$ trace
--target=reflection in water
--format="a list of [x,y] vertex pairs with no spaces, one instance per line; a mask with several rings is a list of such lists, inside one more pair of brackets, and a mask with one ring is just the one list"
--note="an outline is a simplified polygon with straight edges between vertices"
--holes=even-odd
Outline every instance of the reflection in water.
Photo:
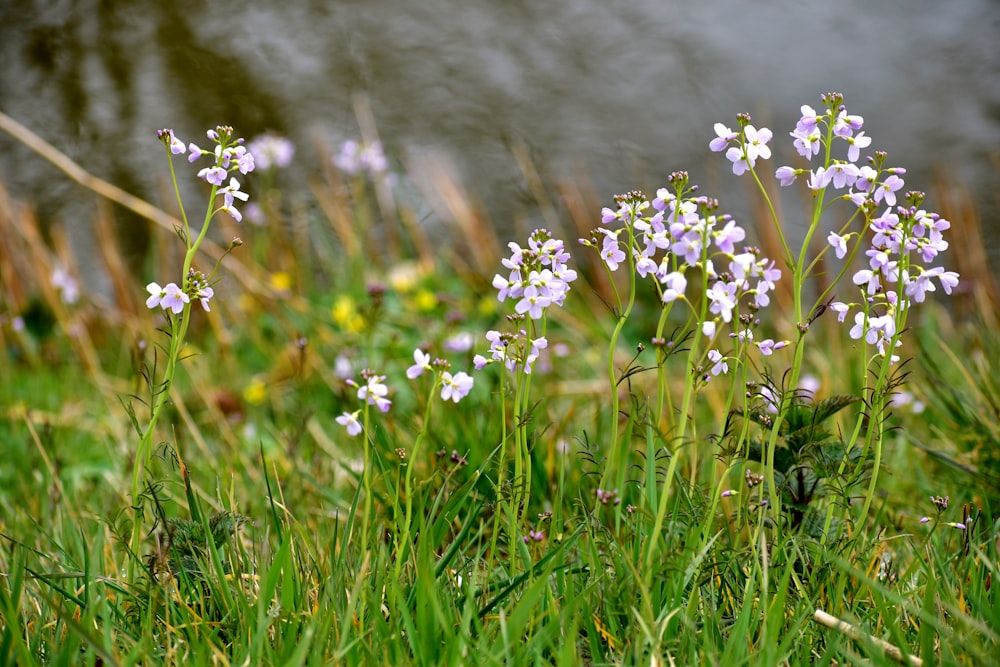
[[[295,3],[215,1],[187,11],[170,2],[138,2],[23,0],[3,3],[0,13],[0,108],[39,133],[96,174],[153,200],[163,166],[153,132],[166,126],[191,139],[222,122],[249,137],[271,129],[294,139],[299,177],[316,169],[316,141],[335,143],[359,134],[351,96],[366,92],[379,133],[394,157],[417,171],[425,158],[447,159],[498,224],[532,214],[531,199],[510,148],[525,147],[538,168],[550,178],[577,178],[607,201],[614,192],[660,185],[666,172],[683,168],[739,215],[743,191],[706,147],[716,119],[731,123],[737,111],[748,111],[783,139],[804,103],[817,105],[820,92],[845,92],[850,110],[866,116],[866,131],[895,163],[909,167],[913,185],[929,189],[933,168],[973,188],[980,208],[996,207],[994,159],[1000,142],[1000,52],[994,46],[1000,23],[1000,6],[988,0],[807,3],[755,3],[752,11],[734,0],[709,0],[669,9],[655,0],[569,0],[559,3],[426,0],[416,3],[394,0]],[[93,200],[9,138],[0,135],[0,174],[15,196],[34,199],[43,214],[65,217],[87,237]],[[790,158],[790,144],[779,145],[778,160]],[[138,251],[145,244],[141,234],[129,235]]]

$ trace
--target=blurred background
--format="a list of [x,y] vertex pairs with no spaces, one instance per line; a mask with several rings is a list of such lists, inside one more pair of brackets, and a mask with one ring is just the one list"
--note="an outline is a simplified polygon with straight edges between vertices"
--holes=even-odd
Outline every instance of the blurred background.
[[[707,150],[716,120],[734,126],[736,112],[747,112],[776,133],[774,167],[793,161],[789,132],[803,103],[818,107],[821,92],[843,92],[850,112],[863,115],[873,148],[889,151],[891,164],[908,167],[907,187],[931,192],[927,208],[941,211],[934,188],[956,191],[981,223],[989,256],[999,258],[998,186],[1000,142],[1000,4],[991,0],[900,0],[809,3],[778,0],[748,4],[731,0],[667,3],[654,0],[569,0],[551,2],[464,0],[297,2],[193,2],[8,0],[0,5],[0,108],[96,175],[161,206],[166,169],[154,130],[171,126],[185,141],[203,141],[205,129],[227,123],[249,139],[268,130],[291,138],[297,148],[290,184],[317,173],[343,141],[377,133],[395,170],[412,178],[443,170],[481,216],[502,233],[511,224],[542,225],[534,171],[543,185],[570,182],[606,205],[615,193],[638,188],[651,192],[680,168],[738,217],[749,213],[744,182],[733,177],[724,158]],[[93,243],[94,198],[9,135],[0,132],[0,180],[15,200],[33,203],[43,224],[57,219],[81,252]],[[121,213],[116,220],[128,252],[142,255],[149,230]],[[417,207],[421,222],[432,226],[443,210]]]

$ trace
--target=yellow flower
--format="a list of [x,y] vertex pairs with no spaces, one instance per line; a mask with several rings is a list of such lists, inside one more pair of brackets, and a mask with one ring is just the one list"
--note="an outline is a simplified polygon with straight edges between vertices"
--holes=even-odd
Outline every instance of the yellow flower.
[[270,285],[276,292],[289,292],[292,286],[292,280],[291,275],[283,271],[279,271],[272,274],[270,278]]
[[243,389],[243,397],[246,402],[252,405],[260,405],[267,397],[267,388],[263,381],[258,377],[254,377],[247,386]]
[[334,322],[343,329],[353,333],[357,333],[363,331],[365,327],[365,319],[358,313],[356,304],[353,298],[349,295],[344,294],[337,297],[331,311],[331,315]]
[[427,312],[433,310],[438,304],[438,300],[435,294],[429,290],[425,289],[421,289],[416,293],[414,301],[415,305],[420,311]]

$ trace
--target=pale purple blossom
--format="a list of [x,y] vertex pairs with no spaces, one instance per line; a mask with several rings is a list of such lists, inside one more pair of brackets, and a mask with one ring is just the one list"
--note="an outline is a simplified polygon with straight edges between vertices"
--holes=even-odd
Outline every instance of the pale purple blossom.
[[474,384],[474,379],[465,372],[459,372],[453,375],[447,371],[443,371],[441,378],[442,385],[441,394],[443,400],[451,400],[456,403],[469,394]]
[[714,127],[717,137],[710,142],[710,149],[714,152],[720,152],[726,149],[729,143],[737,139],[739,135],[728,127],[721,123],[716,123]]
[[716,376],[727,373],[728,371],[728,364],[725,357],[717,350],[712,349],[708,353],[708,359],[714,364],[710,371],[711,375]]
[[668,303],[683,298],[687,287],[687,280],[683,273],[675,271],[664,276],[661,281],[664,286],[663,294],[661,298],[664,303]]
[[224,168],[217,166],[212,167],[207,167],[200,170],[197,175],[198,177],[215,186],[223,186],[227,172]]
[[345,427],[348,435],[354,437],[361,433],[363,427],[358,418],[359,410],[352,413],[345,412],[335,418],[335,421]]
[[74,304],[78,301],[80,293],[78,283],[66,269],[60,266],[58,266],[53,269],[50,279],[53,287],[59,291],[62,301],[66,304],[70,305]]
[[786,187],[794,183],[797,177],[798,171],[792,167],[788,166],[782,166],[777,169],[775,175],[779,182],[780,186]]
[[834,248],[838,259],[843,259],[846,255],[848,251],[847,242],[849,236],[841,236],[834,232],[830,232],[827,239],[829,244]]
[[414,364],[409,367],[406,372],[407,379],[415,379],[424,373],[424,371],[432,371],[430,354],[424,352],[418,348],[413,351]]
[[289,139],[272,134],[266,134],[253,139],[247,146],[249,153],[253,155],[257,167],[264,170],[271,168],[286,168],[291,164],[295,151],[295,146]]
[[162,288],[157,282],[151,282],[146,287],[147,291],[150,295],[146,302],[147,307],[151,309],[158,306],[165,310],[169,310],[175,314],[179,314],[183,311],[185,304],[189,303],[190,299],[175,283],[169,283]]

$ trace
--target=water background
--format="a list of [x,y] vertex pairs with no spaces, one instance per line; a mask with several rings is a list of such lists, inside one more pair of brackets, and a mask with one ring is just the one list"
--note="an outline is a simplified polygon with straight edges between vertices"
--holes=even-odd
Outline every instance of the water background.
[[[806,102],[818,108],[820,92],[844,92],[849,111],[863,115],[874,147],[890,152],[890,162],[909,168],[907,188],[929,190],[935,172],[970,189],[979,208],[992,256],[998,256],[998,157],[1000,145],[1000,3],[989,0],[842,0],[837,2],[596,0],[535,1],[519,0],[374,0],[331,2],[193,2],[13,0],[0,4],[0,109],[34,130],[93,173],[160,204],[155,187],[166,171],[154,130],[170,126],[184,139],[200,141],[208,127],[227,123],[249,138],[268,130],[289,136],[298,147],[292,183],[318,170],[319,143],[331,147],[360,134],[352,98],[366,94],[380,135],[396,165],[415,171],[429,158],[446,160],[501,231],[515,219],[534,220],[534,201],[510,148],[523,145],[546,180],[575,179],[607,202],[615,192],[663,185],[667,173],[682,168],[739,216],[747,211],[745,183],[729,174],[724,158],[706,150],[716,120],[735,126],[735,114],[744,110],[776,133],[775,167],[793,159],[788,133]],[[36,203],[43,219],[63,220],[84,250],[92,239],[93,198],[8,136],[0,134],[0,177],[15,198]]]

